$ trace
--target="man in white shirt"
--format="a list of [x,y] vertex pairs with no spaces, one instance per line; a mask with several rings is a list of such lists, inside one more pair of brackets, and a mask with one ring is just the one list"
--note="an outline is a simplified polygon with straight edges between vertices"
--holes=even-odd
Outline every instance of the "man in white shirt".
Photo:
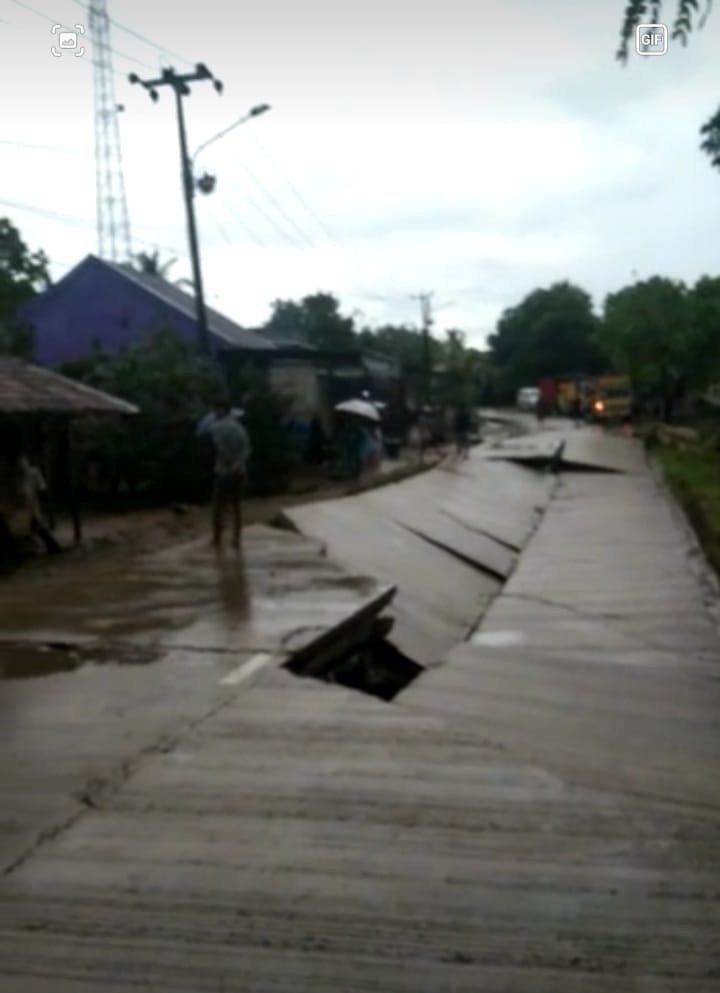
[[242,523],[241,502],[247,475],[247,462],[251,453],[251,443],[247,432],[232,411],[228,402],[221,402],[216,408],[215,416],[202,432],[207,432],[212,439],[216,454],[213,499],[213,543],[217,548],[221,545],[226,512],[228,505],[232,507],[233,521],[233,547],[239,548]]

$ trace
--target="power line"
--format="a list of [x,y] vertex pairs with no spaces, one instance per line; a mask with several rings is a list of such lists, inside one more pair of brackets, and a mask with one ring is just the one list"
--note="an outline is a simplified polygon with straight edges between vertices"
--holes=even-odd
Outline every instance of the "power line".
[[89,149],[87,153],[82,152],[78,149],[32,143],[9,139],[0,139],[0,145],[2,145],[24,149],[41,151],[46,152],[53,152],[74,155],[93,154]]
[[[51,24],[64,23],[40,11],[21,0],[11,0],[9,1]],[[114,48],[109,49],[117,56],[154,72],[154,67],[145,62]],[[76,61],[83,61],[81,59]]]
[[[185,63],[189,66],[195,66],[192,61],[155,42],[133,29],[123,24],[112,17],[108,18],[113,27],[141,41],[157,51]],[[86,10],[87,6],[85,0],[71,0],[78,6]]]
[[[258,137],[256,133],[251,133],[251,138],[278,174],[293,195],[323,232],[326,238],[345,254],[352,265],[356,266],[357,262],[347,248],[324,222],[269,152],[264,144]],[[388,298],[392,294],[371,294],[372,298],[384,302],[390,302]]]
[[289,243],[292,247],[304,250],[305,246],[277,222],[273,216],[266,211],[264,207],[260,204],[252,197],[233,182],[228,184],[251,205],[275,231],[281,238]]
[[[239,211],[234,208],[232,204],[226,204],[224,207],[232,213],[234,221],[259,248],[266,249],[267,247],[257,235],[247,224]],[[213,208],[212,204],[209,205],[209,213],[216,225],[220,229],[223,236],[228,245],[233,246],[235,245],[221,224]]]
[[[276,220],[272,215],[267,212],[263,206],[232,181],[229,186],[250,204],[280,236],[286,242],[294,248],[306,253],[308,247],[314,251],[318,251],[320,247],[305,239],[301,241],[298,237],[291,233]],[[343,273],[338,264],[337,273],[338,277],[349,284],[354,295],[373,299],[377,299],[376,295],[371,293],[356,283],[349,272]],[[280,207],[280,212],[284,219],[289,219],[287,213]]]
[[241,162],[241,167],[264,195],[269,202],[272,203],[279,215],[296,231],[299,238],[303,242],[313,251],[318,247],[312,240],[287,212],[265,185],[248,166]]
[[[252,170],[243,163],[239,163],[243,169],[265,197],[272,204],[279,215],[297,232],[297,236],[293,235],[289,236],[283,231],[283,237],[296,245],[298,244],[297,238],[300,238],[299,247],[308,247],[313,251],[318,251],[320,247],[308,236],[300,226],[289,214]],[[348,270],[347,274],[350,278],[350,283],[361,296],[371,298],[378,298],[366,287],[362,286]],[[276,229],[280,230],[275,222],[270,219]],[[248,198],[251,203],[258,207],[256,203]],[[267,214],[263,210],[262,212],[267,219]]]
[[[65,226],[86,229],[95,229],[96,224],[95,220],[75,217],[53,210],[8,200],[0,200],[0,206],[14,210],[30,213]],[[160,243],[153,239],[138,238],[134,239],[140,244],[177,254],[177,249]]]
[[[38,40],[35,31],[13,22],[2,21],[13,29],[29,37],[31,34],[34,42]],[[95,66],[96,60],[92,58],[86,58],[65,60],[66,63],[71,62],[76,65],[80,65],[86,68]],[[113,70],[114,75],[126,81],[126,75],[117,70]],[[15,0],[10,1],[15,3]]]

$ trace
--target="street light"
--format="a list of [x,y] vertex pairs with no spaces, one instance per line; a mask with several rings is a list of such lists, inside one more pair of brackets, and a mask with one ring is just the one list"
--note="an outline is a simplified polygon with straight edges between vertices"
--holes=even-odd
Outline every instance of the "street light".
[[190,161],[193,167],[198,155],[211,144],[223,137],[231,131],[252,119],[270,111],[272,107],[268,104],[264,103],[253,107],[243,116],[211,138],[206,141],[197,148]]

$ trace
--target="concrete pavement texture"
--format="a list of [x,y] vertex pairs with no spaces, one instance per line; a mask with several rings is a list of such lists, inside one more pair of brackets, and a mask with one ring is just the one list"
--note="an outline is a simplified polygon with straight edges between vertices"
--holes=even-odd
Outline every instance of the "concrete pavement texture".
[[463,462],[450,460],[442,467],[402,483],[347,499],[313,504],[288,511],[286,517],[301,533],[324,542],[332,559],[353,571],[369,574],[398,588],[392,611],[397,621],[389,639],[400,650],[424,666],[438,665],[453,645],[465,639],[513,569],[517,553],[529,537],[549,499],[553,484],[551,477],[520,467],[473,458]]
[[[580,432],[572,437],[581,457],[626,462],[617,473],[562,474],[543,515],[515,539],[525,549],[507,582],[487,606],[482,586],[474,586],[480,622],[390,704],[346,689],[296,677],[270,664],[203,713],[166,747],[144,753],[112,791],[98,793],[80,815],[40,840],[31,854],[6,872],[0,887],[0,992],[5,993],[123,993],[151,991],[307,993],[714,993],[720,986],[720,800],[718,796],[720,657],[699,559],[679,517],[633,442]],[[481,453],[459,470],[482,491]],[[386,584],[389,555],[379,548],[378,588]],[[12,717],[21,741],[32,740],[20,713]],[[435,524],[439,488],[422,498],[436,503],[428,527]],[[470,582],[467,573],[450,572],[448,581]],[[41,695],[43,679],[22,683]],[[462,496],[463,512],[473,515],[471,500]],[[4,749],[15,747],[11,728]]]
[[0,871],[26,858],[43,839],[93,804],[99,794],[114,789],[147,754],[167,748],[188,726],[207,715],[264,665],[284,663],[290,655],[318,643],[341,624],[388,601],[393,592],[370,579],[348,573],[331,563],[317,541],[260,525],[244,529],[242,552],[217,551],[198,541],[126,560],[120,570],[116,561],[92,560],[70,581],[66,571],[26,577],[0,587]]

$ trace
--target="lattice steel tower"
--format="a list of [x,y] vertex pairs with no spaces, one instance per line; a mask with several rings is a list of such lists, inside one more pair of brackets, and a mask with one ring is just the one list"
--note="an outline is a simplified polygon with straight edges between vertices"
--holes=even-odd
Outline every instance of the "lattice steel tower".
[[118,116],[124,108],[116,103],[110,37],[110,24],[106,0],[90,0],[88,10],[94,72],[96,190],[96,219],[99,256],[110,261],[127,262],[131,260],[131,239],[122,161]]

